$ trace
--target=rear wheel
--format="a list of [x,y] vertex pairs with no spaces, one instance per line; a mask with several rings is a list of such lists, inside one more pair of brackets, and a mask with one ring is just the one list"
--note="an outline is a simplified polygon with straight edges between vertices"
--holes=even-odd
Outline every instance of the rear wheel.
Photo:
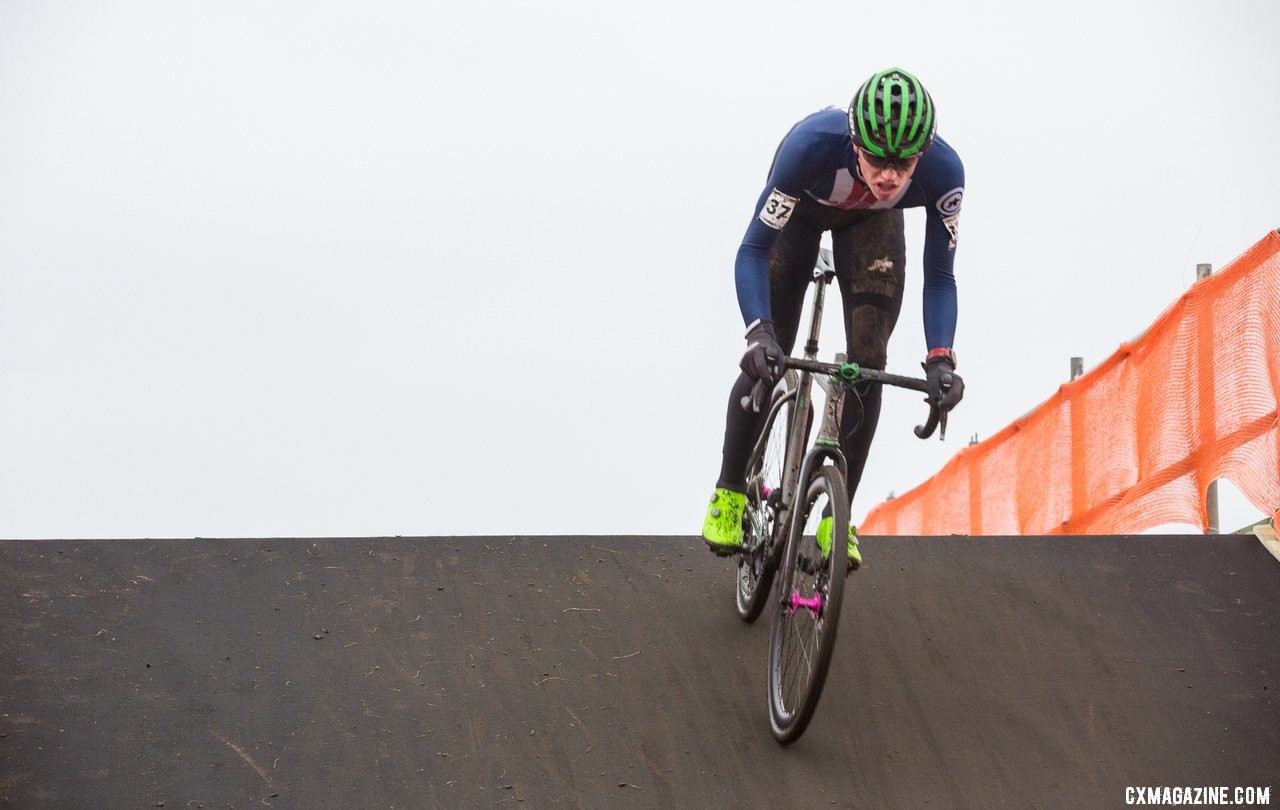
[[[811,473],[801,484],[799,500],[791,525],[782,564],[779,596],[773,600],[774,614],[770,643],[768,682],[771,728],[778,741],[787,745],[800,737],[810,721],[822,690],[834,647],[844,585],[849,521],[849,508],[844,481],[835,466],[827,465]],[[824,558],[816,541],[817,525],[825,512],[833,518],[833,540],[829,554]]]
[[[738,560],[735,598],[738,615],[746,622],[754,622],[764,610],[777,568],[786,531],[780,524],[783,496],[783,483],[787,441],[796,399],[779,390],[772,401],[784,400],[771,421],[765,425],[766,438],[754,454],[747,480],[747,501],[743,516],[744,549]],[[794,391],[793,373],[786,390]]]

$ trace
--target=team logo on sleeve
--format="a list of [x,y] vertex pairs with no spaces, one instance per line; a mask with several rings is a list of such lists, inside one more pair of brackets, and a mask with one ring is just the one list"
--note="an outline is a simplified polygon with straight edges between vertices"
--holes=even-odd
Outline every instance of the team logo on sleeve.
[[763,223],[776,230],[780,230],[785,226],[799,199],[785,194],[775,187],[766,200],[758,216]]
[[951,217],[958,214],[960,210],[964,191],[963,187],[958,187],[940,196],[936,204],[937,210],[945,217]]

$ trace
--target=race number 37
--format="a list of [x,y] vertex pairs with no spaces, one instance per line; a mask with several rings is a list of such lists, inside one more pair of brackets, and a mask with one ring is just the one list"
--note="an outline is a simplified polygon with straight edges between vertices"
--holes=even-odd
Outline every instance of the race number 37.
[[774,188],[766,199],[758,217],[763,223],[776,230],[780,230],[784,227],[798,202],[797,198],[789,196]]

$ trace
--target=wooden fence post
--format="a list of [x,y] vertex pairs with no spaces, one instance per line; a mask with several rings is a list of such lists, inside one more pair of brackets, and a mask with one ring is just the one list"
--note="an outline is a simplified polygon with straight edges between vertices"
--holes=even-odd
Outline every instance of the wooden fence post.
[[[1211,482],[1207,488],[1205,505],[1208,521],[1207,534],[1216,535],[1220,533],[1218,486],[1217,480]],[[1202,280],[1210,276],[1212,272],[1212,264],[1199,262],[1196,266],[1196,274],[1197,280]]]

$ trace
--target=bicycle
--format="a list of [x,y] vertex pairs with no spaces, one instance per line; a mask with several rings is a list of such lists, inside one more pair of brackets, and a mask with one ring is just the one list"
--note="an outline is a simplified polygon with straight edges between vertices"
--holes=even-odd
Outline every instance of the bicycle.
[[[840,449],[840,424],[847,393],[859,397],[853,386],[864,381],[926,392],[926,381],[861,367],[838,353],[834,364],[817,361],[818,341],[826,290],[835,276],[830,250],[822,249],[812,278],[816,287],[803,358],[783,358],[784,373],[770,395],[767,419],[749,458],[743,546],[739,553],[735,601],[740,618],[751,623],[762,614],[778,570],[782,575],[771,628],[768,682],[771,731],[780,744],[789,744],[799,738],[811,720],[825,681],[835,640],[844,585],[850,515],[847,494],[847,464]],[[805,453],[814,415],[810,395],[814,378],[827,393],[822,423],[814,445]],[[945,437],[946,413],[932,406],[926,423],[914,431],[923,440],[941,426],[940,439]],[[824,557],[816,542],[815,523],[828,514],[833,522],[831,549]],[[759,384],[741,405],[759,410],[763,403],[765,386]]]

